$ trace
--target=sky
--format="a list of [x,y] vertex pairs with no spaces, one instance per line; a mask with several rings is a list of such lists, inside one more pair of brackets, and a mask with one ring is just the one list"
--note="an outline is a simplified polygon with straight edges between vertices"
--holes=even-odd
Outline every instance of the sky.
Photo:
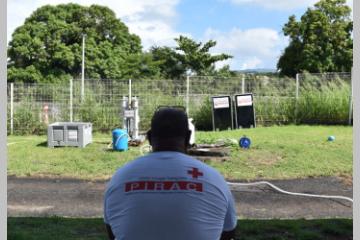
[[[294,14],[298,20],[308,7],[312,7],[318,0],[195,0],[76,0],[7,0],[7,40],[11,41],[11,35],[16,28],[24,23],[26,17],[39,7],[49,4],[54,5],[62,3],[76,3],[86,6],[94,4],[104,5],[112,9],[118,18],[128,26],[130,32],[138,35],[142,41],[143,49],[147,50],[152,46],[175,46],[174,38],[183,35],[190,37],[198,42],[205,42],[211,39],[216,41],[217,45],[211,49],[212,54],[221,53],[231,54],[233,58],[218,63],[217,68],[229,63],[231,70],[239,70],[261,68],[276,69],[276,64],[281,53],[288,44],[288,39],[282,34],[282,28],[287,21],[289,16]],[[347,0],[347,4],[352,7],[353,0]]]

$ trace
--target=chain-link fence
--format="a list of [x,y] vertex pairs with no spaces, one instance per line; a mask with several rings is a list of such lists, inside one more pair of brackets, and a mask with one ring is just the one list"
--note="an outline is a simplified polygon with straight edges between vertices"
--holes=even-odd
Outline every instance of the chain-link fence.
[[[193,118],[197,129],[212,130],[210,96],[225,95],[233,95],[241,93],[253,93],[257,125],[297,123],[322,123],[326,124],[347,123],[351,112],[351,75],[348,73],[332,74],[299,74],[296,79],[268,75],[245,74],[241,76],[232,78],[222,78],[210,76],[204,77],[190,77],[176,80],[166,79],[141,80],[133,79],[131,83],[131,94],[139,99],[140,131],[148,129],[153,112],[159,106],[169,106],[180,105],[188,108],[189,116]],[[8,83],[8,132],[15,134],[38,134],[45,133],[47,124],[58,121],[79,121],[92,122],[95,131],[108,131],[121,126],[123,121],[122,100],[129,95],[129,80],[98,80],[84,79],[84,96],[81,96],[81,79],[75,79],[63,84],[34,84]]]

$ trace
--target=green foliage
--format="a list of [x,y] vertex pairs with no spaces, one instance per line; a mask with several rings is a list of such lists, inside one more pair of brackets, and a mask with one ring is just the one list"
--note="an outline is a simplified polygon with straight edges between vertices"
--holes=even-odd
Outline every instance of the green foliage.
[[350,18],[351,8],[346,5],[346,0],[320,0],[313,8],[309,8],[302,17],[300,21],[297,21],[294,15],[290,16],[288,21],[283,28],[283,33],[291,39],[288,47],[286,47],[278,62],[277,66],[282,75],[295,76],[296,73],[305,71],[312,72],[350,72],[352,67],[352,52],[353,44],[352,35],[353,23]]
[[209,53],[210,48],[214,47],[216,45],[216,41],[211,40],[203,44],[202,43],[198,43],[191,39],[187,37],[179,35],[179,38],[174,38],[178,45],[175,49],[182,52],[178,55],[180,60],[186,67],[186,68],[190,70],[198,75],[206,75],[207,71],[213,69],[215,62],[222,61],[231,58],[232,56],[225,54],[213,55]]
[[192,113],[191,116],[193,116],[194,121],[194,125],[195,125],[197,130],[211,130],[213,129],[212,118],[212,110],[210,97],[205,97],[205,98],[202,103],[201,106]]
[[155,46],[150,49],[151,55],[152,53],[153,60],[161,62],[160,67],[159,65],[162,75],[162,77],[168,79],[174,79],[179,78],[183,75],[184,75],[186,71],[186,67],[183,62],[181,62],[179,58],[179,54],[176,51],[169,47],[159,47]]
[[[85,56],[86,68],[85,77],[90,78],[120,78],[138,76],[138,70],[144,66],[140,62],[148,62],[140,56],[141,52],[140,38],[134,34],[130,34],[127,27],[116,17],[114,12],[106,7],[95,5],[88,7],[70,3],[55,6],[47,5],[37,9],[26,19],[24,24],[16,29],[9,44],[8,53],[9,60],[8,65],[9,72],[8,81],[39,82],[52,82],[68,80],[69,76],[78,77],[81,72],[82,50],[82,35],[86,34],[86,52]],[[136,61],[132,66],[124,67],[126,63]]]
[[153,60],[160,62],[161,75],[165,78],[178,79],[182,77],[187,71],[191,71],[193,74],[200,75],[206,75],[227,77],[236,75],[231,71],[228,65],[218,70],[215,69],[215,64],[216,62],[225,60],[232,57],[232,56],[225,54],[214,55],[210,54],[209,50],[216,45],[215,41],[211,40],[203,44],[202,43],[198,43],[191,39],[180,35],[179,38],[175,38],[177,45],[174,49],[169,47],[152,47],[150,51],[153,57]]
[[40,110],[36,110],[31,104],[30,102],[23,102],[18,104],[20,105],[15,109],[14,114],[14,134],[17,135],[41,134],[42,134],[46,133],[47,127],[41,120],[40,116]]
[[224,78],[228,78],[235,77],[236,75],[235,71],[230,70],[230,66],[228,65],[226,65],[221,68],[217,70],[213,70],[210,72],[206,74],[208,75]]
[[87,122],[91,122],[93,126],[93,131],[98,132],[108,132],[108,131],[122,126],[121,120],[119,114],[119,106],[111,102],[107,101],[101,101],[88,92],[83,102],[82,101],[79,105],[76,109],[74,118],[78,121]]
[[298,123],[302,123],[333,124],[345,124],[348,122],[349,114],[349,97],[351,93],[350,85],[341,80],[336,80],[338,81],[331,82],[326,85],[322,85],[320,88],[314,87],[313,83],[308,83],[304,85],[301,89],[301,93],[297,105],[297,109],[296,118]]
[[294,123],[295,117],[295,99],[287,97],[280,97],[271,96],[267,97],[256,97],[254,100],[256,120],[258,124],[263,125],[285,124]]

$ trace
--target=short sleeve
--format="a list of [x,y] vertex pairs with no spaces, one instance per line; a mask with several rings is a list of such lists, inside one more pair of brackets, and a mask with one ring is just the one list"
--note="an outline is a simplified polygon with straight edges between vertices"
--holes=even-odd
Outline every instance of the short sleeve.
[[107,215],[106,212],[107,211],[106,206],[106,198],[104,201],[104,213],[103,211],[104,217],[104,222],[105,224],[109,224],[108,221]]
[[109,224],[108,216],[107,211],[108,211],[107,207],[107,203],[109,196],[109,192],[108,185],[104,195],[103,206],[103,207],[104,223],[107,224]]
[[234,199],[232,195],[230,189],[228,192],[228,204],[227,211],[225,217],[223,229],[223,231],[229,231],[234,230],[237,224],[237,217],[235,205]]

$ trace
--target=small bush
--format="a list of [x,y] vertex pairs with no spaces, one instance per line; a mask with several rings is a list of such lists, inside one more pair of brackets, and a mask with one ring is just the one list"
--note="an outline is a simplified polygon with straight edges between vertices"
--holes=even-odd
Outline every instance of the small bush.
[[[47,129],[47,127],[45,123],[41,122],[40,116],[40,112],[33,109],[32,105],[28,103],[21,103],[20,106],[16,107],[14,111],[14,134],[18,135],[41,134],[45,134]],[[8,127],[10,128],[9,124]]]
[[91,122],[93,126],[93,131],[107,132],[108,131],[116,128],[121,127],[120,117],[118,112],[120,107],[111,105],[109,102],[100,102],[98,101],[90,95],[90,96],[86,97],[79,107],[75,109],[75,114],[76,112],[75,119],[78,121],[87,122]]
[[195,126],[197,130],[201,130],[206,131],[211,130],[213,129],[212,122],[212,110],[210,97],[206,97],[201,105],[198,109],[194,110],[193,117],[193,121]]

